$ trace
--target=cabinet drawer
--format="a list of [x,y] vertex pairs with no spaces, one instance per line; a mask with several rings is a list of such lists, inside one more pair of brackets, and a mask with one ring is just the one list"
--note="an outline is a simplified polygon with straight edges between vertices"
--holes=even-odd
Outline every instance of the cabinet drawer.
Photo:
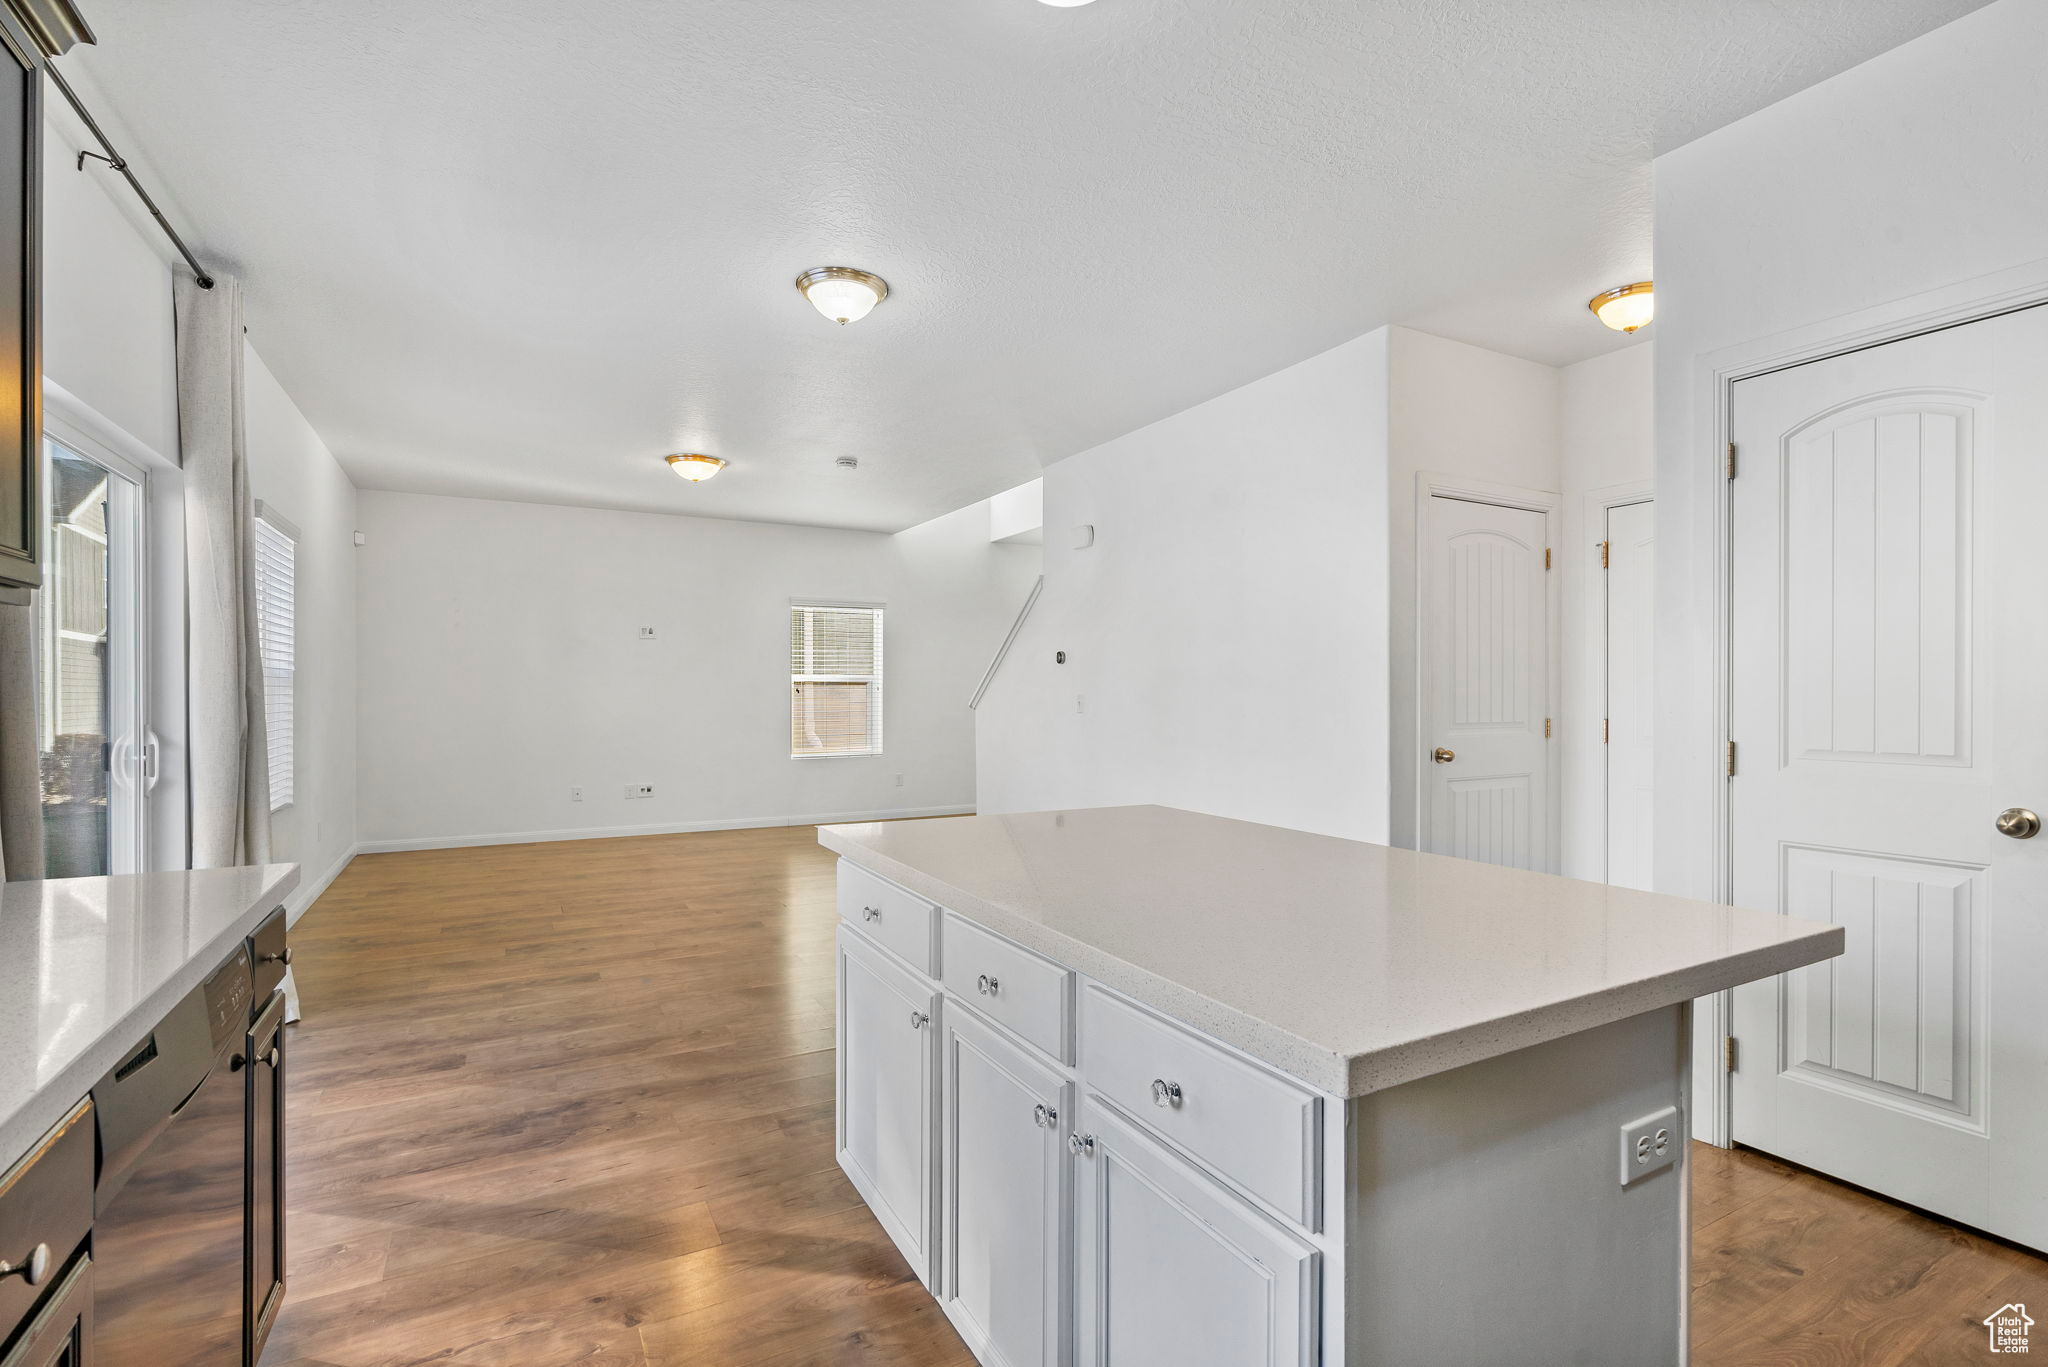
[[1321,1100],[1316,1093],[1241,1058],[1220,1045],[1090,984],[1082,991],[1079,1029],[1081,1073],[1088,1086],[1169,1142],[1304,1228],[1319,1230]]
[[840,916],[913,966],[917,971],[930,977],[934,970],[935,907],[931,903],[842,859],[838,866],[837,898]]
[[44,1297],[52,1292],[91,1227],[94,1198],[95,1125],[90,1101],[82,1102],[26,1155],[0,1176],[0,1261],[33,1267],[37,1278],[33,1286],[19,1272],[0,1278],[0,1343],[4,1343]]
[[945,989],[1063,1063],[1070,1062],[1072,973],[1058,965],[948,911],[942,914],[942,981]]

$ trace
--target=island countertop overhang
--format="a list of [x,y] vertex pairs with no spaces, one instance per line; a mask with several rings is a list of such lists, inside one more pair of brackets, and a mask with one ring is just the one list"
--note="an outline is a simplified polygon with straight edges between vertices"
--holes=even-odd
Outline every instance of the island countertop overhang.
[[143,1041],[170,1008],[219,966],[299,882],[298,864],[269,864],[219,869],[0,883],[0,1016],[12,1043],[0,1053],[0,1170],[27,1151],[129,1050]]
[[1336,1096],[1352,1098],[1840,955],[1841,927],[1161,807],[1137,806],[821,826],[820,843],[860,866]]

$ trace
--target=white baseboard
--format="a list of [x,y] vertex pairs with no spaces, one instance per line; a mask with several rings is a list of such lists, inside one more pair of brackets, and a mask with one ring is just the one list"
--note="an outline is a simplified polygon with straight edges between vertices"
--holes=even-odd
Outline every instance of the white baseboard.
[[304,914],[364,847],[358,843],[345,849],[335,862],[321,875],[309,881],[303,881],[284,902],[288,927],[297,924]]
[[861,822],[973,814],[974,806],[966,805],[715,820],[611,827],[596,827],[360,841],[353,852],[375,853],[614,838],[667,834]]

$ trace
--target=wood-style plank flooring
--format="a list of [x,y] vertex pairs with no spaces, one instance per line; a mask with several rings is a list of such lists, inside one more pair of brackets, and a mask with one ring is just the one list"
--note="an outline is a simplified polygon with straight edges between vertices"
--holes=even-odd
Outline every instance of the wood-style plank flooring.
[[[290,1035],[290,1288],[265,1367],[558,1367],[711,1367],[888,1364],[892,1367],[969,1367],[972,1359],[837,1169],[832,1155],[834,862],[808,827],[360,856],[293,932],[305,1019]],[[1756,1155],[1699,1148],[1695,1187],[1694,1334],[1698,1367],[1872,1367],[1977,1362],[1985,1347],[1979,1319],[2010,1299],[2048,1306],[2048,1263]]]

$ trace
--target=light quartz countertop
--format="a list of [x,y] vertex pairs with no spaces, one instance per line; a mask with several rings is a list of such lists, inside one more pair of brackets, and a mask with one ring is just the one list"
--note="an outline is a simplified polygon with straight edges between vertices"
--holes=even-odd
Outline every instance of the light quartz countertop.
[[1154,806],[1137,806],[824,826],[819,839],[848,860],[1337,1096],[1355,1097],[1840,955],[1841,927]]
[[298,883],[298,865],[276,864],[201,871],[0,883],[0,1060],[0,1170],[26,1152],[189,992],[217,968]]

